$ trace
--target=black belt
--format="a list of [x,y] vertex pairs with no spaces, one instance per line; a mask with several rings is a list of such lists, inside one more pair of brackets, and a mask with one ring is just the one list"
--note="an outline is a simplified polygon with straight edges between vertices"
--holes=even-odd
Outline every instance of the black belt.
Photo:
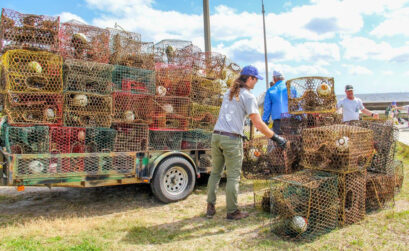
[[239,134],[227,132],[220,131],[214,130],[213,133],[216,134],[227,136],[234,137],[241,137],[239,138],[243,137]]

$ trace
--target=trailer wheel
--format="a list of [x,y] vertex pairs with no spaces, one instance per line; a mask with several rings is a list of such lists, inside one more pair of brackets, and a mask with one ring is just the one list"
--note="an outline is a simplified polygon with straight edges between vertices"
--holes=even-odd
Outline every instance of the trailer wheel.
[[183,158],[179,157],[170,157],[163,162],[158,166],[153,178],[151,185],[152,192],[159,200],[165,203],[169,203],[185,199],[189,195],[190,195],[194,188],[196,179],[194,170],[190,162]]

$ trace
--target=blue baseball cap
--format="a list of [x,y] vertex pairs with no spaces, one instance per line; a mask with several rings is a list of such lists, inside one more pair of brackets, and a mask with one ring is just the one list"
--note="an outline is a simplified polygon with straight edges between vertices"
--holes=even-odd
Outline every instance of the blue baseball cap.
[[392,104],[390,105],[397,105],[396,101],[392,101]]
[[249,66],[245,66],[242,70],[240,74],[243,75],[251,76],[255,77],[260,80],[263,80],[263,77],[259,75],[258,69],[255,67],[251,65],[247,65]]

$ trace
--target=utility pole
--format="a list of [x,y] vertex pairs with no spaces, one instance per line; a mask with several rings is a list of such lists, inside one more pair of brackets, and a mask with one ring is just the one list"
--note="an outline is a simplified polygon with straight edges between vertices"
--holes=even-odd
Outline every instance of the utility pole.
[[262,9],[263,21],[263,25],[264,43],[264,47],[265,63],[265,67],[266,77],[265,75],[266,83],[266,91],[269,87],[269,85],[268,76],[269,76],[268,71],[268,67],[267,50],[266,36],[265,21],[265,13],[264,4],[263,0],[262,1]]
[[205,52],[211,52],[211,45],[210,30],[210,26],[209,7],[209,0],[203,0],[203,10],[204,26]]

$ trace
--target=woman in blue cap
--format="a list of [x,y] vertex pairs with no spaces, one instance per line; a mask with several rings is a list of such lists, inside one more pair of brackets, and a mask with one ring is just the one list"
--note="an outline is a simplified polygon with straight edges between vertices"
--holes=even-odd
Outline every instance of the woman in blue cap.
[[247,217],[248,213],[240,211],[238,208],[237,195],[238,197],[240,175],[243,157],[243,144],[242,139],[244,136],[244,121],[248,115],[254,125],[259,131],[272,140],[278,143],[279,147],[286,148],[287,141],[270,130],[262,120],[258,108],[256,98],[250,91],[255,85],[259,79],[264,79],[260,76],[256,67],[250,65],[244,67],[239,76],[228,91],[224,95],[218,119],[215,125],[211,140],[212,162],[213,168],[208,183],[208,187],[207,210],[206,214],[208,218],[212,218],[215,214],[216,193],[224,167],[226,165],[226,174],[227,178],[226,191],[227,219],[236,220]]

